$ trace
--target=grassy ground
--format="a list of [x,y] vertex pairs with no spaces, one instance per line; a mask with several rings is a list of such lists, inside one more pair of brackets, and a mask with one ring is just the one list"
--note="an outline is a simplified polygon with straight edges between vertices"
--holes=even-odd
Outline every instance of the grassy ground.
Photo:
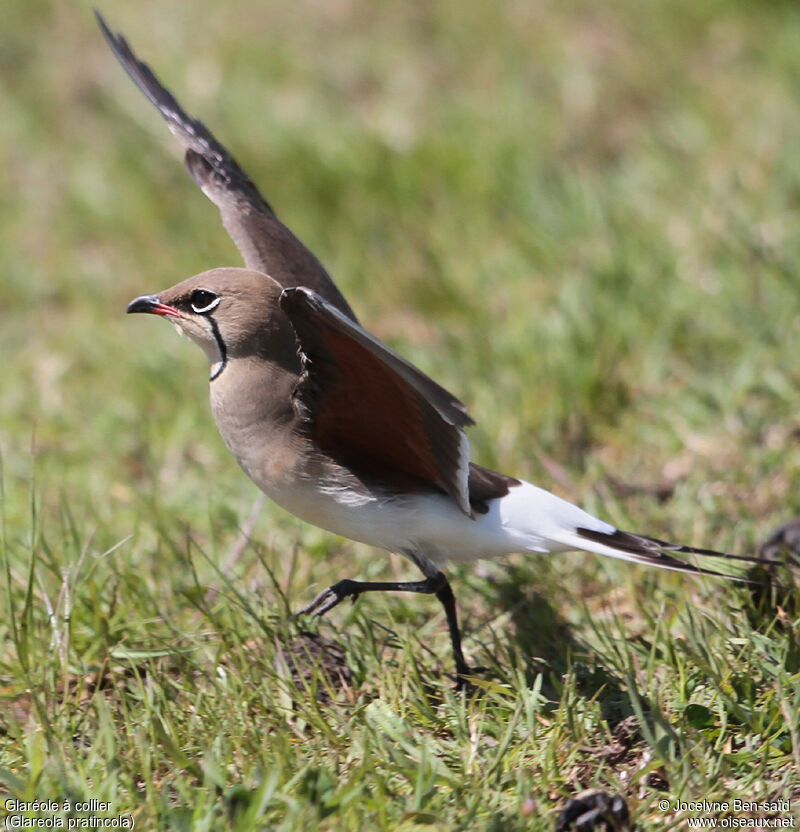
[[[689,827],[676,801],[793,799],[788,817],[800,811],[800,614],[793,598],[755,600],[742,585],[692,579],[578,554],[452,569],[471,661],[489,668],[486,684],[470,695],[453,694],[444,617],[432,599],[380,596],[334,612],[318,629],[318,642],[300,635],[288,615],[336,578],[411,578],[406,564],[301,524],[269,504],[258,514],[252,542],[231,569],[224,569],[258,494],[225,451],[207,410],[205,358],[160,321],[124,318],[125,302],[209,267],[241,262],[210,205],[184,174],[172,136],[114,63],[85,4],[11,0],[0,37],[0,184],[2,543],[0,582],[0,794],[23,800],[106,800],[109,816],[132,815],[138,829],[553,829],[558,808],[584,787],[623,792],[641,829]],[[800,514],[800,292],[798,283],[800,10],[791,2],[636,2],[374,3],[356,0],[186,4],[106,2],[101,9],[184,102],[229,145],[283,217],[325,262],[367,326],[459,395],[479,422],[471,434],[475,460],[541,483],[625,528],[742,553],[753,552],[777,524]],[[304,649],[333,641],[330,676],[294,668]]]

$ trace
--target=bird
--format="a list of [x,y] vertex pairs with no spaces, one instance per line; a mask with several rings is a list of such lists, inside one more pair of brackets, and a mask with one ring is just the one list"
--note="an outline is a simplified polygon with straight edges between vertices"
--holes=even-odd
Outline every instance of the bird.
[[208,359],[210,407],[221,437],[245,473],[273,501],[298,518],[339,535],[406,557],[421,571],[421,580],[368,582],[345,578],[319,592],[298,614],[322,616],[343,601],[373,591],[398,591],[434,595],[444,608],[459,689],[473,672],[464,656],[455,597],[444,567],[450,561],[473,561],[519,553],[553,554],[582,550],[668,570],[749,582],[749,578],[700,567],[680,556],[690,555],[750,563],[763,562],[760,558],[689,546],[622,530],[541,487],[472,462],[466,428],[475,423],[461,401],[365,329],[316,257],[281,223],[265,199],[229,153],[200,121],[190,118],[147,66],[138,60],[122,35],[112,33],[96,12],[101,29],[114,54],[184,146],[186,166],[192,178],[219,208],[224,226],[241,250],[246,266],[212,269],[131,301],[126,312],[162,316],[202,349]]

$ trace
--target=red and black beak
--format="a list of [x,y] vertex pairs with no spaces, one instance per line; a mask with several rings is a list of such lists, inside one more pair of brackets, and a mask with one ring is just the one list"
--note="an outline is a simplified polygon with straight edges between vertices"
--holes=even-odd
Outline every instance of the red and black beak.
[[183,317],[182,313],[174,307],[161,303],[157,295],[152,294],[138,297],[129,303],[126,311],[128,314],[135,313],[147,313],[162,316]]

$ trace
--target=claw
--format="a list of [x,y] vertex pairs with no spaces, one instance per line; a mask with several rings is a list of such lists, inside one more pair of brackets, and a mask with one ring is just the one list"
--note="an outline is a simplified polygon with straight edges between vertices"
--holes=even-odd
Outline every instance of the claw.
[[453,592],[443,572],[437,572],[420,581],[400,582],[364,582],[347,579],[341,580],[323,591],[291,618],[295,619],[302,615],[313,615],[319,618],[349,596],[354,601],[363,593],[368,592],[401,591],[435,595],[442,604],[446,614],[456,666],[456,690],[460,690],[470,685],[469,677],[484,668],[470,669],[464,660]]
[[313,599],[310,603],[301,609],[293,618],[303,615],[313,615],[319,618],[338,604],[351,594],[355,601],[355,594],[342,591],[338,588],[338,584],[327,588]]

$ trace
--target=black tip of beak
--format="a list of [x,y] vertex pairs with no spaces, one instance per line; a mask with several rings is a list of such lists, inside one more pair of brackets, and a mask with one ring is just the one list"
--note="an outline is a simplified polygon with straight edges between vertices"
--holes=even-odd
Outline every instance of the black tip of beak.
[[154,313],[156,309],[161,305],[157,295],[152,294],[138,297],[129,303],[126,310],[127,314],[136,313]]

